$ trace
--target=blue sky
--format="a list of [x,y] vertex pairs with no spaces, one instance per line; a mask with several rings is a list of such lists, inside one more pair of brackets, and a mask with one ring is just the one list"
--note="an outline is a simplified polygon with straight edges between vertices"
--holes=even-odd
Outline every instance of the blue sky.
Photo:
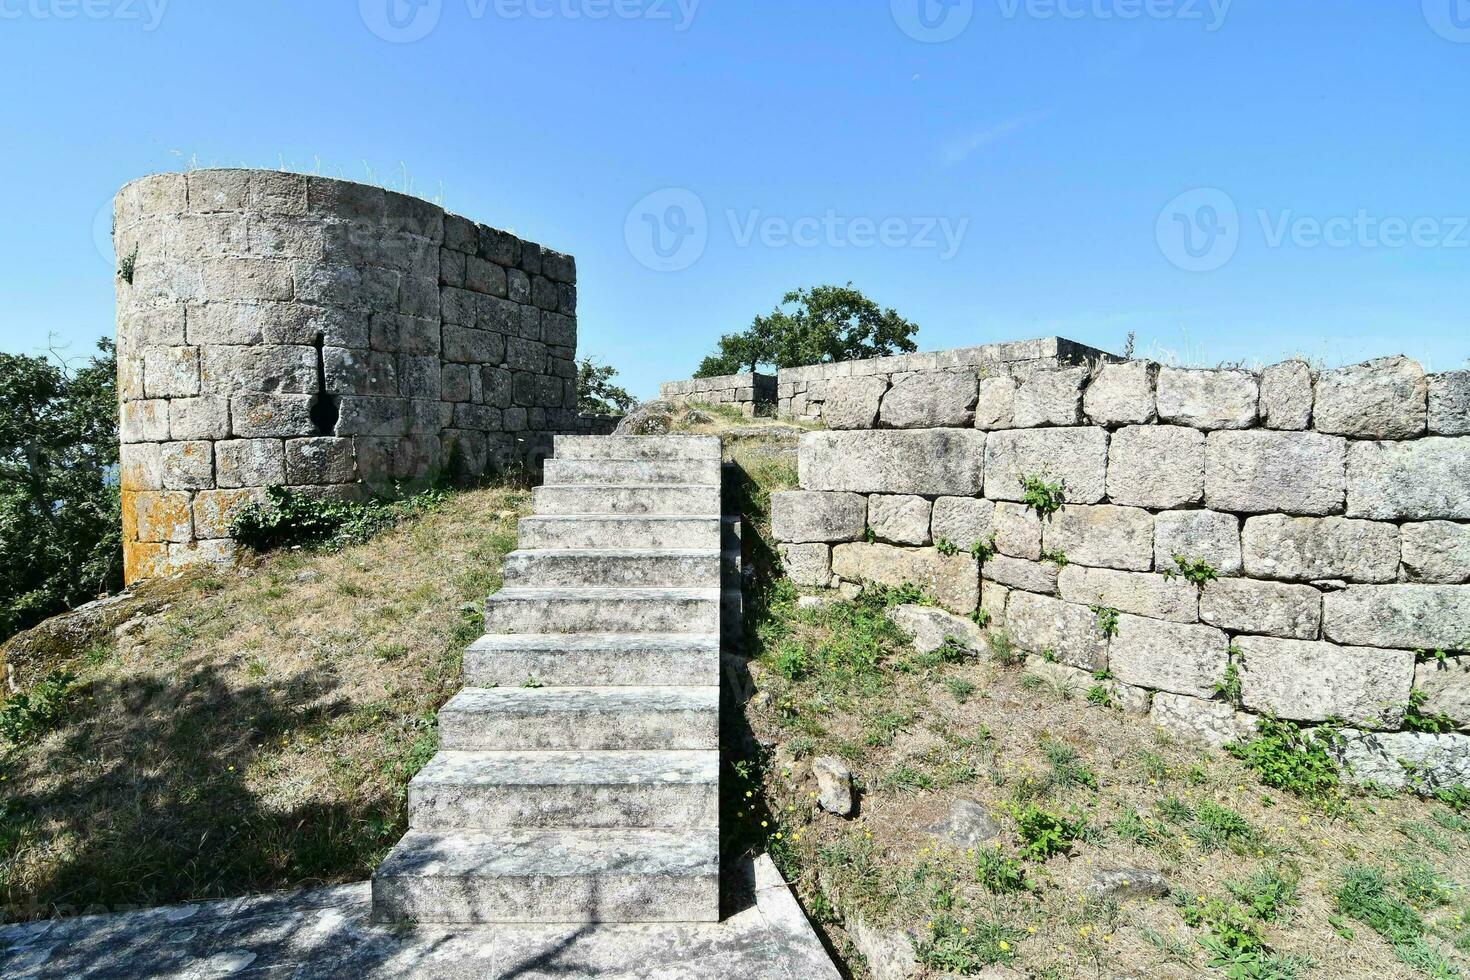
[[121,183],[148,172],[198,165],[280,166],[404,186],[468,215],[578,256],[582,351],[606,357],[638,395],[688,374],[720,333],[740,328],[795,286],[849,281],[919,323],[923,350],[1055,334],[1115,350],[1136,330],[1138,351],[1188,361],[1272,361],[1299,352],[1333,365],[1401,351],[1445,371],[1470,358],[1470,0],[1234,0],[740,0],[0,0],[0,129],[7,147],[0,166],[0,349],[34,352],[53,334],[79,352],[112,328],[112,259],[102,256],[108,200]]

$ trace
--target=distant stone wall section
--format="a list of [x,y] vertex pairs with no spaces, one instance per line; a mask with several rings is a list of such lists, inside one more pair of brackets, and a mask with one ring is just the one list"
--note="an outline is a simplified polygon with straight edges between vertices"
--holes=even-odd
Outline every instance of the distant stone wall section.
[[[1082,694],[1099,685],[1118,707],[1147,714],[1159,726],[1217,745],[1248,734],[1261,714],[1312,724],[1341,718],[1351,727],[1342,753],[1361,778],[1422,789],[1470,781],[1470,735],[1417,733],[1406,715],[1445,716],[1463,733],[1470,720],[1470,371],[1428,375],[1412,360],[1394,357],[1321,373],[1296,360],[1259,371],[1183,369],[1136,361],[978,377],[971,371],[893,379],[830,379],[822,417],[834,430],[801,437],[799,490],[773,496],[773,528],[790,578],[804,586],[850,588],[864,582],[921,584],[954,613],[987,615],[1031,655],[1030,668]],[[1046,518],[1022,501],[1028,476],[1064,487],[1065,507]],[[1180,564],[1210,571],[1195,585]]]
[[448,468],[468,477],[547,450],[552,433],[589,431],[576,412],[576,278],[574,258],[452,214],[431,203],[375,187],[318,177],[258,170],[207,170],[146,177],[125,186],[115,200],[114,243],[123,270],[116,282],[125,566],[128,582],[195,562],[228,560],[235,550],[228,529],[238,511],[272,484],[349,499],[420,482]]
[[685,381],[665,382],[660,385],[660,399],[683,407],[690,404],[730,405],[737,407],[747,419],[762,415],[774,414],[776,406],[777,376],[756,373],[700,378]]
[[[890,385],[924,375],[959,374],[1006,375],[1022,379],[1037,371],[1115,360],[1111,354],[1058,337],[993,344],[955,349],[781,369],[778,373],[778,414],[810,421],[826,421],[825,406],[829,398],[845,401],[845,393],[859,391],[873,393],[881,381]],[[854,378],[879,379],[849,382]]]

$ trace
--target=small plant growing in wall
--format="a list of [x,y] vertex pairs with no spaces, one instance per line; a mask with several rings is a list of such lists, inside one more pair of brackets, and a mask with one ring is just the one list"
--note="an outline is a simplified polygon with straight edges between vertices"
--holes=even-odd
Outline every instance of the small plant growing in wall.
[[139,245],[135,243],[130,253],[122,258],[119,265],[118,276],[129,285],[133,285],[139,251]]
[[1022,503],[1036,512],[1040,518],[1047,519],[1065,506],[1065,482],[1049,482],[1043,473],[1020,476],[1022,488]]
[[1455,721],[1444,713],[1426,714],[1423,709],[1428,697],[1427,693],[1420,689],[1413,689],[1410,694],[1403,721],[1403,730],[1428,734],[1442,734],[1454,732],[1458,727]]
[[1108,708],[1114,707],[1112,697],[1107,685],[1099,682],[1090,687],[1086,693],[1086,700],[1097,707]]
[[952,556],[959,553],[959,546],[944,537],[935,538],[935,548],[942,556]]
[[1163,573],[1166,579],[1181,577],[1201,588],[1209,582],[1218,578],[1218,572],[1214,567],[1204,560],[1191,560],[1185,556],[1175,554],[1173,559],[1177,567],[1173,569],[1165,569]]
[[1041,556],[1041,561],[1051,563],[1055,565],[1059,568],[1065,568],[1069,564],[1069,560],[1065,552],[1059,549],[1054,549],[1050,550],[1043,550]]
[[1119,621],[1120,611],[1115,608],[1098,605],[1092,605],[1091,610],[1096,618],[1097,627],[1100,634],[1107,639],[1117,636],[1119,631]]
[[997,552],[996,540],[998,535],[993,531],[987,539],[973,541],[969,553],[979,562],[983,564],[993,558]]
[[1214,685],[1215,694],[1239,710],[1243,705],[1242,681],[1240,673],[1241,654],[1238,648],[1231,646],[1230,651],[1230,659],[1228,663],[1222,680]]

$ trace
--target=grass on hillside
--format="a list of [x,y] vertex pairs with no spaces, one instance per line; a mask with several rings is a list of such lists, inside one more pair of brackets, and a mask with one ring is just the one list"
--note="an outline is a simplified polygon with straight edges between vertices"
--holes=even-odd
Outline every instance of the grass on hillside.
[[482,599],[500,585],[501,558],[515,546],[516,519],[529,508],[527,491],[494,487],[451,495],[382,535],[338,551],[285,550],[240,573],[197,572],[170,583],[170,606],[124,638],[98,644],[52,674],[51,688],[36,685],[0,706],[0,825],[0,898],[7,919],[110,910],[366,877],[404,830],[406,782],[436,751],[435,711],[458,688],[461,651],[481,630]]

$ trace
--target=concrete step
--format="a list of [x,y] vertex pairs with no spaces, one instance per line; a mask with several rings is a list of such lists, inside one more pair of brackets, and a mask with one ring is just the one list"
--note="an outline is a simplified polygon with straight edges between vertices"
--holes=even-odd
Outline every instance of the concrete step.
[[548,485],[605,484],[678,485],[717,485],[721,483],[722,468],[718,459],[568,459],[550,458],[544,463],[544,482]]
[[454,696],[439,712],[440,748],[449,751],[547,750],[690,750],[718,748],[718,686],[692,687],[616,687],[466,688]]
[[486,634],[465,651],[463,669],[465,684],[472,687],[517,686],[532,681],[548,686],[578,686],[711,685],[718,684],[720,642],[716,634],[619,633],[615,634]]
[[676,517],[585,515],[554,516],[522,518],[519,524],[519,544],[526,549],[650,548],[665,549],[718,549],[721,541],[721,523],[717,517]]
[[721,509],[721,489],[719,485],[612,485],[583,484],[579,485],[544,485],[533,489],[532,512],[542,516],[603,514],[624,516],[645,515],[672,516],[717,516]]
[[432,923],[717,921],[719,914],[719,866],[717,830],[598,830],[592,831],[408,832],[373,875],[374,914],[381,920]]
[[654,632],[712,633],[720,630],[720,588],[531,588],[507,587],[489,597],[486,604],[485,624],[487,633],[559,633]]
[[642,459],[707,459],[720,460],[722,456],[721,440],[715,436],[592,436],[556,435],[554,442],[554,457],[562,459],[616,459],[625,460]]
[[506,556],[503,567],[503,582],[508,587],[672,587],[721,581],[723,557],[713,549],[668,549],[648,550],[592,549],[517,550]]
[[718,824],[718,753],[713,750],[692,751],[502,752],[440,752],[412,781],[409,788],[409,824],[417,830],[544,828],[583,829],[612,828],[716,828]]

